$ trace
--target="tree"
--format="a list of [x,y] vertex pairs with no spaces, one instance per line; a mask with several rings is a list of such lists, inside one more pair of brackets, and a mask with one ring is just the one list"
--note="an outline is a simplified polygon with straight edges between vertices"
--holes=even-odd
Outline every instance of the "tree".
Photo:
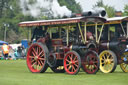
[[128,5],[127,3],[124,7],[124,11],[123,14],[124,16],[128,16]]
[[108,17],[114,17],[115,15],[115,11],[116,11],[114,7],[106,5],[104,6],[106,7],[104,7],[107,13]]
[[65,6],[63,5],[68,6],[66,7],[74,13],[81,13],[82,11],[82,9],[79,3],[76,3],[75,0],[58,0],[58,1],[61,6]]
[[0,18],[1,18],[3,14],[3,10],[8,7],[8,1],[10,0],[0,0]]
[[[7,40],[6,38],[7,42],[12,43],[13,43],[17,42],[21,40],[21,37],[22,37],[23,40],[23,37],[22,36],[19,35],[22,35],[24,33],[23,29],[19,29],[18,23],[22,21],[31,20],[36,20],[31,16],[25,16],[23,15],[19,4],[18,5],[19,0],[0,0],[0,31],[1,29],[0,34],[0,40],[4,40],[4,36],[5,28],[6,26],[6,32]],[[4,25],[6,24],[9,26]],[[25,38],[25,35],[24,37]]]
[[104,7],[105,6],[103,2],[103,0],[100,0],[97,2],[96,3],[93,7],[93,8],[98,7]]
[[[22,12],[22,10],[19,2],[21,1],[19,0],[0,0],[0,40],[4,40],[4,35],[5,27],[6,27],[7,37],[7,42],[12,43],[16,43],[21,41],[21,39],[24,39],[28,37],[28,31],[23,29],[24,28],[20,28],[18,25],[19,22],[26,21],[30,21],[40,19],[48,19],[49,17],[44,16],[46,15],[41,16],[41,18],[36,18],[30,15],[24,15]],[[80,13],[82,10],[79,4],[80,3],[76,3],[75,0],[58,0],[59,4],[61,4],[61,6],[66,5],[68,9],[69,9],[75,13]],[[33,4],[36,3],[37,0],[29,0],[29,4]],[[9,27],[7,27],[3,25],[5,24],[9,24]],[[49,13],[48,15],[51,16],[53,15]],[[51,2],[54,0],[48,0],[46,1],[51,1]],[[43,10],[45,9],[41,8],[39,9]]]

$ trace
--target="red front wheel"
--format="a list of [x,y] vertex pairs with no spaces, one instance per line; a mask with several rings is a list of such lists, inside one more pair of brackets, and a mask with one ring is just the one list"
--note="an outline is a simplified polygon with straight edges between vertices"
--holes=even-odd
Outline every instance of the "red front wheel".
[[44,45],[40,43],[35,43],[33,44],[32,44],[28,50],[27,55],[27,65],[30,71],[34,73],[40,73],[45,72],[48,66],[47,63],[47,58],[46,58],[48,53],[48,49],[47,49],[46,45]]
[[64,60],[64,66],[66,73],[73,75],[78,73],[80,69],[81,65],[81,61],[80,57],[78,53],[74,51],[70,51],[65,55]]
[[89,50],[82,59],[82,68],[86,73],[91,74],[96,74],[99,69],[99,59],[98,55],[95,51],[91,51]]

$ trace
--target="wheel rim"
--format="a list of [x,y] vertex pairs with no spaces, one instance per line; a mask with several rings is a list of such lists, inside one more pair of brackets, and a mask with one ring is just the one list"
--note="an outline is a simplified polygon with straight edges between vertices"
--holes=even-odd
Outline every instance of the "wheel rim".
[[28,67],[31,72],[41,72],[41,70],[42,70],[44,66],[46,61],[45,60],[45,54],[43,49],[40,45],[36,44],[33,44],[29,49],[27,55],[27,63]]
[[128,56],[127,58],[126,56],[127,60],[124,60],[126,54],[127,56],[128,54],[128,52],[127,52],[122,55],[124,56],[121,56],[121,60],[123,60],[123,63],[120,64],[120,66],[123,71],[124,72],[128,72]]
[[78,59],[78,55],[74,54],[73,52],[69,52],[68,55],[67,53],[64,59],[64,65],[65,71],[69,74],[76,74],[78,71],[80,67],[79,68],[79,64],[80,64]]
[[83,68],[84,71],[90,74],[93,74],[97,72],[99,67],[99,63],[98,56],[97,54],[93,52],[89,52],[89,54],[88,52],[84,58],[86,59],[84,59],[82,64]]
[[112,70],[114,66],[114,57],[111,53],[107,51],[103,51],[100,55],[100,70],[105,73],[110,73]]
[[128,72],[128,64],[123,63],[119,65],[121,66],[121,68],[124,72]]

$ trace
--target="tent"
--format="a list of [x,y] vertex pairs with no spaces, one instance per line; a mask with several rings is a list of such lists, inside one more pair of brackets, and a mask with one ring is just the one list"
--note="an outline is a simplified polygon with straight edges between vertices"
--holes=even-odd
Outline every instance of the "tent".
[[8,43],[4,41],[0,40],[0,45],[7,44],[8,46]]

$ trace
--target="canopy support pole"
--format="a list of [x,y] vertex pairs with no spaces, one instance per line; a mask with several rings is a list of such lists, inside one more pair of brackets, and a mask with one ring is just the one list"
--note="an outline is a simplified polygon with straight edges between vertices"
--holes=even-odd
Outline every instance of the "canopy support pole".
[[127,23],[127,39],[128,37],[128,21]]
[[87,26],[85,21],[84,29],[84,33],[85,43],[87,42],[87,33],[86,35],[87,31]]
[[70,26],[66,29],[67,39],[67,47],[69,44],[69,32]]
[[124,34],[125,34],[126,37],[126,34],[123,26],[121,22],[120,24],[122,29]]
[[80,23],[78,23],[78,27],[82,38],[83,43],[85,44],[84,38],[80,25]]
[[95,32],[96,38],[96,42],[98,42],[97,39],[98,35],[97,37],[97,23],[96,21],[95,28]]
[[98,44],[101,38],[102,32],[104,27],[104,23],[101,28],[101,30],[100,34],[98,38]]

